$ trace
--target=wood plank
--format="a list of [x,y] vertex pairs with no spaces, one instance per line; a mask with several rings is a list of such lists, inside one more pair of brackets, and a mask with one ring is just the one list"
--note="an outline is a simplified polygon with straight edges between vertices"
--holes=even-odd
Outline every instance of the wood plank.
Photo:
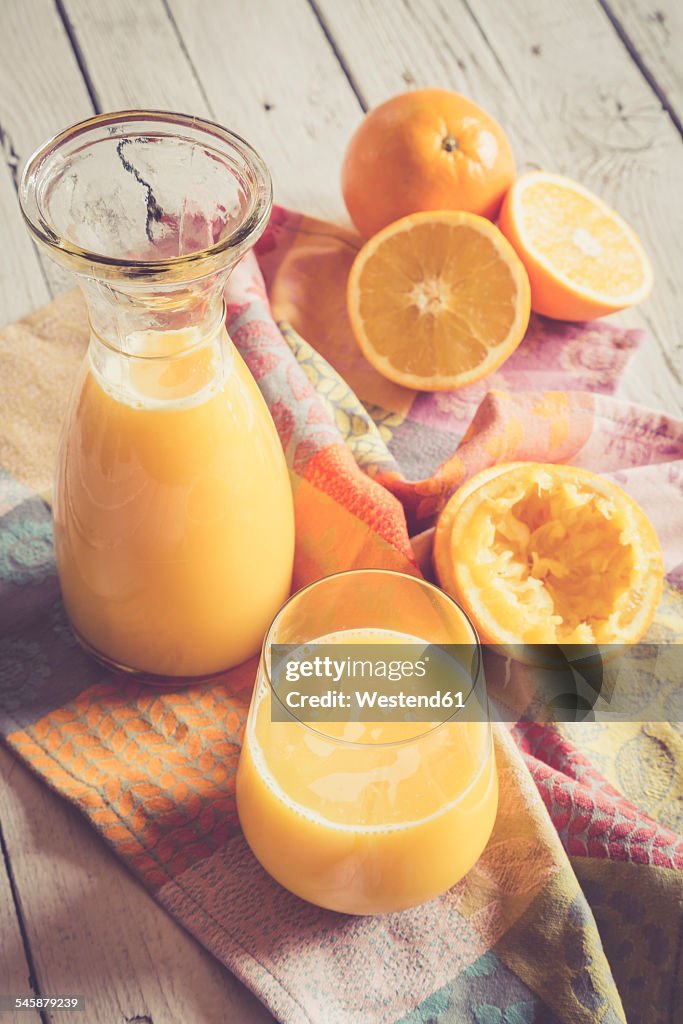
[[273,173],[276,200],[321,216],[346,220],[339,188],[339,169],[345,142],[358,116],[359,105],[306,0],[292,0],[286,5],[273,0],[241,5],[239,11],[219,0],[179,0],[168,5],[174,20],[170,21],[163,0],[150,0],[142,6],[134,0],[94,8],[88,0],[63,0],[95,93],[102,107],[148,106],[208,114],[248,138],[261,152]]
[[[54,795],[5,749],[0,747],[0,815],[41,991],[45,995],[71,993],[86,997],[86,1020],[108,1022],[145,1017],[153,1024],[176,1020],[202,1024],[231,1020],[252,1024],[265,1024],[274,1020],[258,1000],[176,923],[151,898],[72,807]],[[63,1015],[47,1015],[48,1020],[63,1021]]]
[[[26,958],[15,902],[5,860],[4,838],[2,838],[0,854],[0,996],[29,996],[36,995],[30,984],[30,968]],[[2,1020],[8,1024],[40,1024],[39,1015],[34,1011],[2,1012]]]
[[683,43],[683,6],[679,0],[640,0],[636,3],[631,0],[599,0],[627,46],[633,49],[637,61],[642,67],[677,123],[679,132],[683,132],[683,64],[681,60],[681,47]]
[[259,149],[273,173],[276,201],[318,216],[348,223],[339,185],[340,166],[346,142],[360,115],[360,106],[307,0],[259,0],[253,3],[227,4],[222,0],[169,0],[169,5],[216,118],[245,136]]
[[[3,0],[0,39],[0,122],[4,135],[5,161],[8,156],[21,167],[37,146],[65,126],[92,114],[93,107],[67,35],[53,0]],[[73,280],[42,253],[38,255],[44,273],[37,272],[36,263],[23,255],[27,243],[20,242],[18,229],[10,235],[11,246],[0,246],[0,278],[23,279],[10,300],[0,306],[0,319],[5,322],[25,314],[48,298],[39,279],[47,280],[49,291],[54,295],[72,286]],[[11,197],[8,193],[3,202],[11,208]],[[20,255],[15,267],[15,253]],[[0,292],[0,300],[7,297]],[[32,244],[27,234],[28,246]]]
[[211,113],[196,76],[162,0],[119,0],[114,4],[107,3],[93,4],[91,0],[62,0],[67,19],[81,53],[93,91],[100,109],[151,108],[180,111],[209,117]]
[[677,208],[683,185],[683,147],[677,133],[595,0],[563,0],[551,5],[544,0],[511,0],[504,4],[489,0],[471,6],[463,0],[446,5],[436,0],[424,0],[418,5],[388,0],[314,0],[360,92],[371,106],[408,87],[434,85],[452,88],[472,96],[500,120],[511,139],[521,169],[541,165],[581,179],[623,212],[640,232],[654,262],[657,281],[655,293],[641,309],[619,314],[620,322],[648,327],[651,337],[623,381],[622,395],[681,415],[683,313],[676,272],[679,243],[673,210]]
[[49,300],[50,292],[36,250],[31,241],[20,211],[12,175],[8,164],[0,160],[0,325],[16,320],[33,308]]
[[21,163],[47,138],[67,125],[92,114],[93,107],[72,48],[55,4],[48,0],[3,0],[2,27],[0,34],[0,120]]

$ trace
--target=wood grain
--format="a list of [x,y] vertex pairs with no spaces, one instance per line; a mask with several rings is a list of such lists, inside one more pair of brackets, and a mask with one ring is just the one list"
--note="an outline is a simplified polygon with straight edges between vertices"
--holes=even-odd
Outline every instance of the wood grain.
[[18,204],[13,178],[8,165],[0,159],[0,326],[18,319],[35,307],[48,301],[51,294],[44,276],[39,258],[26,229]]
[[[201,1024],[233,1019],[247,1022],[272,1020],[269,1014],[238,982],[179,928],[126,873],[82,819],[20,769],[5,802],[5,814],[10,815],[12,856],[24,865],[17,878],[20,890],[30,902],[29,933],[42,988],[54,990],[60,982],[74,989],[74,965],[80,964],[81,989],[88,997],[94,1019],[106,1021],[145,1012],[154,1020],[185,1019]],[[102,109],[144,105],[209,113],[189,62],[161,3],[151,2],[143,8],[127,2],[98,9],[95,25],[92,6],[70,0],[64,7],[97,103]],[[38,800],[48,823],[44,831],[29,824],[29,816],[22,812],[27,799]],[[78,72],[79,91],[85,107],[78,116],[90,114],[90,99]],[[24,56],[30,82],[41,73],[30,53]],[[47,135],[74,118],[62,112],[61,124],[42,124],[41,135]],[[57,955],[55,937],[65,931],[69,947]],[[27,131],[19,122],[15,128],[28,150]],[[45,849],[39,859],[22,856],[38,847]],[[25,117],[34,101],[31,94],[22,101]],[[66,866],[59,852],[67,849],[75,854]],[[72,924],[65,930],[55,900]],[[82,898],[89,889],[93,895],[93,907]],[[15,30],[27,40],[26,27],[18,24]],[[164,985],[169,977],[173,984],[165,995]],[[106,960],[106,972],[97,964]]]
[[43,140],[68,125],[93,113],[93,108],[73,51],[55,4],[49,0],[3,0],[0,39],[0,107],[3,127],[9,132],[15,149],[23,162]]
[[258,0],[252,3],[230,4],[220,0],[169,0],[169,5],[217,120],[247,137],[262,154],[273,174],[276,201],[318,216],[349,224],[339,185],[340,166],[346,142],[362,113],[358,102],[307,0]]
[[648,327],[651,341],[635,358],[619,393],[634,400],[681,415],[683,394],[681,385],[683,306],[677,275],[679,244],[675,216],[683,189],[683,144],[658,100],[638,70],[596,0],[511,0],[504,4],[486,0],[471,6],[462,0],[446,5],[437,0],[424,0],[418,5],[388,0],[314,0],[361,94],[371,106],[408,87],[434,85],[453,88],[471,96],[498,117],[511,139],[521,170],[540,165],[579,178],[618,208],[641,233],[654,262],[657,281],[655,293],[641,309],[619,314],[619,322]]
[[62,0],[67,19],[79,47],[97,105],[101,111],[131,108],[154,108],[210,116],[210,111],[192,67],[162,0],[119,0],[115,3],[92,4],[92,0]]
[[683,63],[681,59],[681,49],[683,38],[683,4],[678,0],[639,0],[635,3],[631,0],[599,0],[615,24],[615,28],[623,37],[625,42],[633,51],[637,60],[651,79],[676,122],[679,132],[683,132]]
[[[146,1006],[156,1011],[159,1021],[177,1019],[171,1001],[184,1008],[177,1018],[208,1024],[224,1020],[223,1010],[234,1005],[236,1017],[245,1021],[271,1020],[256,1000],[169,917],[127,873],[79,816],[21,769],[16,769],[0,797],[0,808],[13,864],[18,863],[17,884],[27,910],[30,940],[42,992],[74,991],[77,972],[92,1006],[99,1008],[91,1020],[121,1020],[120,1008],[132,1017]],[[0,34],[0,122],[5,130],[5,147],[22,162],[38,143],[69,123],[93,113],[90,97],[53,2],[10,0],[3,9],[3,30]],[[6,167],[0,164],[0,223],[4,245],[0,249],[0,306],[7,320],[19,317],[50,297],[41,266],[21,218],[13,184]],[[45,262],[53,292],[73,284]],[[167,72],[169,103],[174,104],[173,79]],[[160,25],[152,25],[145,43],[150,46]],[[40,806],[41,822],[28,809],[31,805]],[[165,16],[168,40],[176,38]],[[74,854],[66,863],[60,853],[68,849]],[[92,904],[83,903],[83,893],[90,891]],[[154,102],[164,105],[158,89]],[[3,752],[3,766],[7,769],[8,755]],[[122,99],[118,106],[136,101]],[[166,990],[167,972],[172,984]],[[124,71],[121,65],[111,78]]]
[[[35,994],[29,981],[30,969],[25,954],[16,908],[3,850],[0,854],[0,996],[31,996]],[[38,1013],[30,1011],[2,1013],[2,1020],[8,1024],[40,1024]]]
[[[185,1021],[195,1024],[220,1024],[224,1021],[265,1024],[273,1019],[258,1000],[159,907],[85,823],[76,810],[54,795],[5,749],[0,747],[0,818],[21,898],[25,923],[42,994],[68,993],[85,996],[87,1020],[104,1024],[148,1016],[150,1024]],[[64,1014],[47,1015],[49,1020],[64,1021]]]
[[[5,159],[10,152],[20,168],[38,145],[64,127],[92,114],[93,108],[67,35],[53,0],[2,0],[2,26],[0,32],[0,121],[4,134]],[[57,294],[72,286],[73,281],[44,254],[38,254],[43,273],[24,252],[33,246],[25,227],[18,226],[11,236],[11,245],[0,246],[0,279],[7,274],[23,278],[23,286],[18,285],[9,305],[1,307],[6,321],[18,318],[47,299],[45,289],[40,290],[40,280],[46,281],[50,294]],[[4,202],[10,207],[13,198],[7,193]],[[15,253],[19,255],[19,264],[14,266]],[[25,241],[20,238],[20,230],[26,234]]]

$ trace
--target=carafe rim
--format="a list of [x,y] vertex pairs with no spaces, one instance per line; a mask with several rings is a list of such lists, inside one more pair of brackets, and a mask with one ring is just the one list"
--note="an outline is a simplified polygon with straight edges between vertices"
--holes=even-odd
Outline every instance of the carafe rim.
[[[23,217],[33,237],[48,249],[54,258],[74,271],[89,276],[114,276],[153,280],[182,280],[208,276],[224,266],[233,265],[256,241],[265,227],[272,208],[272,181],[267,166],[255,148],[238,134],[212,120],[194,115],[155,109],[140,108],[107,112],[79,121],[60,131],[38,147],[26,161],[19,184],[19,199]],[[40,195],[40,185],[51,170],[50,160],[55,161],[64,147],[80,137],[103,129],[136,124],[157,124],[157,130],[121,131],[118,136],[173,136],[173,128],[196,134],[197,138],[213,139],[224,151],[238,157],[251,177],[250,201],[248,211],[231,232],[214,244],[178,255],[156,259],[140,259],[128,255],[120,257],[85,248],[66,238],[51,224]]]

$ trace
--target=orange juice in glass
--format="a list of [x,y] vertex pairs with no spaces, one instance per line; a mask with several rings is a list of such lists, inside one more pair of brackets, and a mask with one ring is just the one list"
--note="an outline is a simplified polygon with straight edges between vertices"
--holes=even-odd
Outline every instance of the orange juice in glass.
[[265,869],[286,888],[316,905],[351,914],[376,914],[404,909],[444,892],[464,876],[478,859],[490,836],[496,815],[498,787],[482,674],[474,672],[465,700],[479,703],[478,715],[458,710],[441,722],[408,720],[346,721],[274,720],[273,702],[279,700],[270,680],[271,648],[278,644],[308,645],[317,651],[350,650],[349,644],[380,651],[390,645],[471,645],[479,656],[476,634],[464,613],[443,591],[415,578],[380,570],[361,570],[328,577],[295,594],[276,617],[266,638],[244,738],[237,779],[238,812],[246,840]]
[[269,172],[249,144],[217,125],[182,115],[129,110],[95,117],[57,135],[31,158],[22,178],[22,206],[33,234],[54,259],[74,272],[87,300],[91,331],[89,348],[71,400],[58,457],[53,509],[57,565],[67,613],[81,642],[107,664],[152,676],[197,677],[221,671],[257,652],[272,616],[290,591],[294,543],[293,507],[287,468],[272,419],[257,386],[224,329],[223,286],[232,267],[260,236],[272,205]]

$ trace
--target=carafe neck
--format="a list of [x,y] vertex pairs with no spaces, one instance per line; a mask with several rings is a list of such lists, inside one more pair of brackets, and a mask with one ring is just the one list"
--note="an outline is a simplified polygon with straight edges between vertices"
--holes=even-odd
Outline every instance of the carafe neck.
[[205,301],[172,302],[155,308],[147,296],[142,303],[122,303],[119,297],[97,295],[94,302],[91,290],[88,301],[91,324],[91,338],[88,356],[89,369],[102,389],[114,400],[139,409],[156,409],[202,404],[222,389],[232,368],[234,353],[225,328],[225,310],[221,292],[205,296]]
[[123,355],[143,357],[147,356],[166,355],[163,337],[167,336],[168,354],[177,355],[185,336],[187,348],[193,347],[202,339],[214,335],[224,319],[223,288],[228,272],[206,280],[161,287],[157,285],[145,287],[143,282],[126,282],[125,288],[110,281],[91,278],[81,278],[79,283],[86,299],[91,328],[94,336],[110,349]]

